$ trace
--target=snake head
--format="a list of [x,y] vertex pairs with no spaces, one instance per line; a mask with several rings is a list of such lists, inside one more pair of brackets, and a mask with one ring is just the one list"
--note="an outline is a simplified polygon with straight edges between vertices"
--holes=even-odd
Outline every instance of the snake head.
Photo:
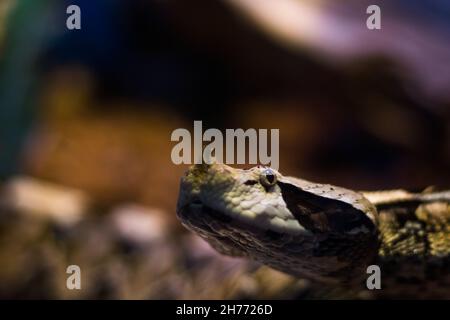
[[[314,279],[334,278],[336,273],[346,268],[355,261],[362,262],[369,260],[376,252],[377,239],[376,218],[376,209],[360,194],[353,191],[328,185],[317,184],[295,178],[285,177],[276,170],[262,166],[257,166],[247,170],[233,168],[219,163],[193,165],[181,180],[179,197],[177,207],[177,214],[184,226],[201,236],[221,253],[237,256],[246,256],[285,272]],[[363,245],[371,250],[359,250]],[[355,255],[363,256],[356,259]]]

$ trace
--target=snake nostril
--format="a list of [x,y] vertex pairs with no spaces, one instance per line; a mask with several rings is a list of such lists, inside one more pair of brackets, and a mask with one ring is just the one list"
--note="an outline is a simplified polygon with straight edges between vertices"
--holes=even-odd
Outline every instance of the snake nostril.
[[274,230],[267,230],[265,234],[270,240],[277,240],[281,239],[283,235],[281,233],[273,231]]

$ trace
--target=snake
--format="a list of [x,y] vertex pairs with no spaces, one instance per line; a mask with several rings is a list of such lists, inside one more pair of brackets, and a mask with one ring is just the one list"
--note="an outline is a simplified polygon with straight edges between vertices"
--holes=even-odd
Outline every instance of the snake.
[[[234,168],[222,163],[212,162],[192,165],[181,179],[176,212],[182,224],[205,240],[221,254],[238,257],[244,257],[295,277],[305,279],[319,286],[335,288],[343,288],[349,292],[359,292],[369,291],[374,297],[401,298],[450,298],[450,190],[439,191],[429,188],[416,192],[400,189],[376,191],[356,191],[328,184],[316,183],[294,177],[284,176],[275,169],[259,165],[249,169]],[[374,290],[368,288],[369,266],[379,267],[381,287]]]

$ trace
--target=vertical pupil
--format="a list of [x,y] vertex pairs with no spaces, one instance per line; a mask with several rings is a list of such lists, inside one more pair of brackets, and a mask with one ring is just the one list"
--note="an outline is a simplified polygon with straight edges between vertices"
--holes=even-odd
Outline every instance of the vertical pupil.
[[274,175],[272,174],[266,174],[266,178],[269,183],[272,184],[274,181]]

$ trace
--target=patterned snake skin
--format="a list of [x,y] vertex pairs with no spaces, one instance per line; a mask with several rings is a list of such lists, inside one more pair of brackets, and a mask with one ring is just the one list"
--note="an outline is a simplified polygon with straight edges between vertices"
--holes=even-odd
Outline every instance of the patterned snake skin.
[[307,279],[323,287],[337,288],[357,294],[366,291],[367,267],[375,264],[381,268],[381,290],[374,290],[369,293],[374,297],[401,298],[450,298],[450,191],[413,193],[400,190],[373,192],[358,192],[331,185],[314,183],[291,177],[285,177],[275,170],[259,166],[248,170],[234,169],[221,163],[193,165],[182,179],[177,208],[177,214],[184,226],[198,234],[223,254],[247,257],[291,275]]

